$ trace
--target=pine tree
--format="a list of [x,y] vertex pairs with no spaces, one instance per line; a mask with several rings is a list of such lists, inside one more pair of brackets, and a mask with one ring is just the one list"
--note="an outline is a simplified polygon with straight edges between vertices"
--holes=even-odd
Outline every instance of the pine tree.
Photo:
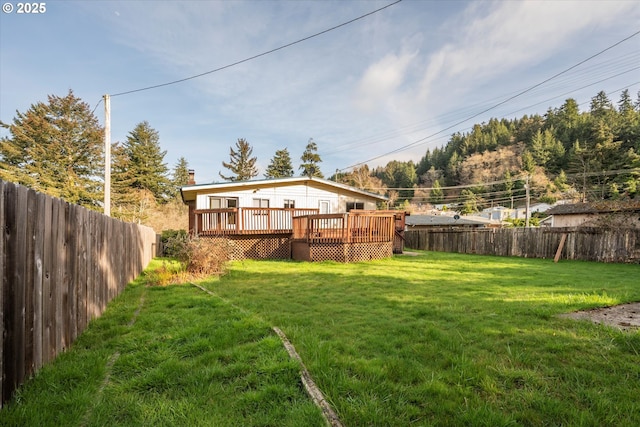
[[302,162],[299,169],[302,169],[301,177],[302,176],[323,178],[323,175],[320,169],[318,164],[322,161],[319,154],[317,152],[318,148],[316,144],[311,137],[301,157]]
[[46,104],[41,102],[34,104],[24,113],[18,112],[11,125],[2,125],[8,129],[12,136],[0,139],[0,179],[16,182],[53,196],[59,197],[69,202],[92,208],[98,209],[102,200],[103,152],[103,131],[88,105],[75,96],[71,90],[65,97],[50,95]]
[[429,195],[429,202],[432,204],[439,204],[443,202],[444,198],[443,190],[441,188],[440,184],[438,180],[436,180],[433,185],[433,187]]
[[235,175],[226,176],[221,173],[218,174],[224,179],[230,181],[246,181],[258,175],[257,167],[255,166],[257,159],[256,157],[251,157],[253,149],[247,141],[243,138],[237,140],[236,145],[237,151],[230,147],[230,162],[222,162],[223,166],[231,171]]
[[294,173],[290,155],[286,148],[281,150],[277,150],[268,167],[265,173],[265,178],[277,178],[292,177]]
[[139,207],[142,196],[140,190],[133,187],[136,180],[131,167],[131,159],[122,144],[117,143],[112,145],[111,154],[111,202],[112,204],[111,215],[116,218],[130,222],[139,222],[144,219],[144,215],[140,211]]
[[189,169],[187,160],[183,157],[180,157],[173,170],[171,184],[171,189],[170,196],[175,199],[180,198],[180,188],[188,184],[189,178]]
[[159,143],[159,135],[157,131],[151,127],[147,121],[143,121],[137,125],[129,134],[126,141],[123,145],[124,153],[129,159],[129,172],[134,181],[130,184],[134,189],[145,190],[151,193],[157,202],[163,202],[167,200],[170,192],[170,182],[168,176],[168,169],[164,161],[166,151],[161,151]]

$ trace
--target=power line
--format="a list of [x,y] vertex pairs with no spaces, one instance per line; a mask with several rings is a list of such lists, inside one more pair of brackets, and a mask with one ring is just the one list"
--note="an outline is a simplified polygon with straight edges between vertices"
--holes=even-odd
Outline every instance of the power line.
[[388,155],[403,151],[437,135],[451,129],[498,107],[505,104],[510,101],[525,94],[566,73],[614,48],[628,40],[640,34],[640,30],[627,37],[602,50],[597,53],[546,79],[528,88],[513,95],[498,103],[441,130],[418,140],[383,154],[379,155],[358,163],[351,165],[339,170],[344,171],[367,163],[371,161],[379,159]]
[[224,70],[232,67],[267,55],[303,42],[335,30],[372,15],[397,4],[403,0],[396,0],[396,1],[373,11],[314,34],[261,53],[212,70],[188,77],[164,83],[141,88],[118,93],[110,95],[111,97],[115,97],[162,87],[171,85],[183,82]]
[[[548,99],[522,108],[501,116],[506,117],[578,91],[632,72],[640,68],[637,64],[640,59],[640,52],[625,55],[615,59],[583,67],[580,71],[569,74],[555,81],[556,89],[563,89],[578,84],[589,83],[559,95],[555,95]],[[431,124],[444,121],[446,123],[450,121],[447,117],[451,117],[451,121],[458,120],[479,108],[484,108],[488,104],[501,99],[502,95],[483,102],[475,106],[467,106],[461,110],[444,113],[416,123],[408,123],[398,128],[367,137],[363,137],[349,142],[341,142],[338,149],[331,150],[331,154],[349,151],[362,146],[371,147],[380,143],[411,132],[417,132],[429,128]],[[593,73],[597,71],[603,78],[594,82],[584,77],[588,72],[590,77],[596,77]],[[430,141],[432,143],[436,140],[449,137],[449,135],[442,135]],[[636,85],[640,82],[634,82],[626,88]],[[607,76],[607,72],[615,72],[615,74]],[[459,130],[463,132],[472,128]]]

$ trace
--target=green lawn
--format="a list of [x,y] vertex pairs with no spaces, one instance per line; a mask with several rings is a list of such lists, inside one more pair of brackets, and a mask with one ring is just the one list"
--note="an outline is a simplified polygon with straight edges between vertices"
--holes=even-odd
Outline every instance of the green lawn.
[[213,297],[192,286],[146,287],[139,282],[128,287],[100,320],[94,322],[73,348],[19,391],[15,402],[0,413],[1,425],[323,425],[320,415],[301,390],[296,363],[291,362],[270,327],[277,326],[288,335],[315,380],[346,426],[467,425],[531,425],[640,426],[640,334],[556,316],[568,311],[640,300],[640,266],[477,256],[421,252],[417,255],[354,264],[253,261],[234,262],[224,278],[201,282],[217,296]]

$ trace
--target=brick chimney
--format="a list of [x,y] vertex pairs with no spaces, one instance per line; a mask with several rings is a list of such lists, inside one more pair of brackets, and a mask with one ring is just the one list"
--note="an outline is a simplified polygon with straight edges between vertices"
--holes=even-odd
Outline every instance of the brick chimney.
[[188,181],[187,185],[194,185],[196,184],[195,179],[195,170],[191,169],[189,169],[188,172]]

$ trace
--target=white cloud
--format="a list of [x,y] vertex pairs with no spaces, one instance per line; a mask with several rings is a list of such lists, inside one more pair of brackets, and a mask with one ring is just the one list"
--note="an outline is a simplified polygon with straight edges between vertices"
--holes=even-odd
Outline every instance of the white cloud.
[[401,86],[405,82],[407,69],[410,65],[412,60],[416,57],[417,53],[403,53],[399,55],[391,53],[387,55],[377,62],[369,66],[365,72],[358,85],[356,96],[355,105],[362,110],[366,112],[374,111],[383,102],[388,101],[390,96],[394,94]]
[[455,35],[453,40],[442,47],[430,57],[421,83],[420,98],[425,99],[446,81],[455,86],[468,89],[489,79],[494,79],[518,69],[537,64],[564,49],[591,27],[609,25],[638,7],[632,2],[614,2],[594,1],[590,2],[556,1],[552,2],[524,1],[520,2],[497,2],[490,4],[488,8],[486,3],[472,3],[464,14],[445,24]]

